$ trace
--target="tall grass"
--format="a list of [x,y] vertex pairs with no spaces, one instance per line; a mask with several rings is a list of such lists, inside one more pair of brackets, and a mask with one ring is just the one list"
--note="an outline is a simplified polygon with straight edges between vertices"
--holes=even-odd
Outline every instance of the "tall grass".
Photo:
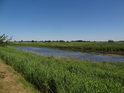
[[124,63],[100,62],[80,61],[72,59],[64,58],[57,58],[46,56],[37,55],[29,52],[18,50],[11,48],[4,48],[0,47],[0,58],[4,59],[6,63],[6,64],[10,65],[16,70],[22,74],[25,79],[34,85],[42,92],[40,93],[124,93]]
[[84,52],[95,52],[110,53],[119,53],[124,54],[124,43],[122,42],[110,42],[112,43],[108,42],[14,42],[10,45],[28,46],[32,46],[45,47],[55,48],[64,49],[77,51]]

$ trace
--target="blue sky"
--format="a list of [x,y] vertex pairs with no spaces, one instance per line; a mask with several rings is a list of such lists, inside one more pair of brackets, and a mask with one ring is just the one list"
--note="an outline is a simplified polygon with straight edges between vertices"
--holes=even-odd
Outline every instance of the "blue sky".
[[98,40],[96,41],[105,40],[124,40],[124,0],[0,0],[0,34],[4,33],[10,36],[13,36],[13,40]]

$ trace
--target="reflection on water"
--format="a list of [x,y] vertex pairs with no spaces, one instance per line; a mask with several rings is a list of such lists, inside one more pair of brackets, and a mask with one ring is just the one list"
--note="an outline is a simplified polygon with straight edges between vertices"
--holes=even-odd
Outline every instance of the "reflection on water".
[[17,47],[19,46],[13,48],[24,50],[31,51],[31,52],[45,55],[56,56],[60,56],[72,58],[83,60],[99,61],[105,61],[120,62],[124,62],[124,57],[116,56],[105,55],[99,54],[92,54],[88,53],[76,52],[64,50],[55,49],[49,48],[40,48],[36,47],[22,46]]

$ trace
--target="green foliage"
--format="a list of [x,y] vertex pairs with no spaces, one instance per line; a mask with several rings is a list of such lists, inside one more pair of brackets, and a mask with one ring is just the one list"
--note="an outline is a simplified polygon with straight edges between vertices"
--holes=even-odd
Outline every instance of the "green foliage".
[[32,53],[14,49],[12,48],[6,48],[0,47],[0,58],[4,59],[6,63],[6,64],[10,65],[16,70],[22,74],[26,80],[27,80],[37,87],[42,93],[124,93],[124,63],[100,62],[80,61],[72,59],[64,58],[57,58],[46,56],[37,55]]
[[9,36],[4,34],[0,36],[0,46],[7,46],[9,42],[12,38],[8,38],[8,37]]
[[113,43],[115,41],[111,40],[108,40],[109,43]]

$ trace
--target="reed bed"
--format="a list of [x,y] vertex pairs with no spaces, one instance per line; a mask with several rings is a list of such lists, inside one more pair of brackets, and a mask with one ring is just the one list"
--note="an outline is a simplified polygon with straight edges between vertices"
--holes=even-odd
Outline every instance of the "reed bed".
[[11,48],[6,48],[0,47],[0,58],[4,60],[5,60],[6,64],[10,65],[11,66],[23,76],[26,80],[32,84],[43,93],[124,93],[124,63],[118,62],[119,63],[109,62],[101,62],[81,61],[72,59],[48,56],[43,56],[39,55],[29,52],[18,50]]

